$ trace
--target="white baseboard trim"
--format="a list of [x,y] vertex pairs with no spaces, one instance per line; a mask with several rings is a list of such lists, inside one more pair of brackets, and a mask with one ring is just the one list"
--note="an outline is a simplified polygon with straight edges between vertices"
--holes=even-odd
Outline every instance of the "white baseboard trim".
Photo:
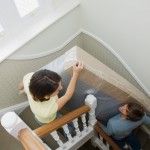
[[26,101],[21,103],[8,107],[5,108],[0,110],[0,118],[7,112],[11,111],[15,111],[18,115],[19,114],[28,106],[29,106],[29,105],[28,101]]
[[118,59],[127,70],[137,82],[143,89],[148,96],[150,97],[150,90],[149,92],[148,88],[146,88],[139,78],[137,76],[132,70],[130,66],[126,63],[122,57],[117,53],[116,52],[113,48],[99,37],[95,35],[92,33],[91,33],[88,31],[84,29],[81,29],[81,32],[91,37],[100,43],[106,48],[113,54],[114,54],[115,57],[118,58]]

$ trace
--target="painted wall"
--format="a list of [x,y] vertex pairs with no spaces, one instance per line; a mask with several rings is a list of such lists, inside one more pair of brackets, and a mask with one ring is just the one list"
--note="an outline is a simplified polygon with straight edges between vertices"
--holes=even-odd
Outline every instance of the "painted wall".
[[82,24],[82,28],[93,34],[104,41],[113,48],[114,51],[121,56],[124,61],[129,67],[129,68],[137,77],[141,82],[147,91],[150,92],[150,81],[149,79],[150,75],[150,71],[148,67],[150,65],[150,61],[149,57],[150,53],[150,41],[149,43],[150,35],[150,29],[149,31],[150,23],[150,9],[149,4],[150,6],[150,1],[146,0],[125,0],[127,1],[119,0],[112,0],[114,1],[106,0],[82,0],[81,3],[82,20],[83,20]]
[[[25,95],[19,95],[18,93],[17,86],[20,81],[22,78],[26,73],[35,71],[53,60],[57,57],[61,55],[67,50],[76,45],[87,51],[87,52],[95,57],[103,63],[105,64],[113,70],[115,71],[130,82],[135,86],[142,91],[143,91],[136,81],[134,79],[130,74],[115,56],[106,48],[99,42],[93,38],[89,35],[84,33],[81,33],[71,41],[59,51],[49,55],[35,59],[25,60],[7,60],[3,61],[0,65],[0,71],[1,69],[0,76],[0,84],[1,82],[0,91],[0,109],[26,101],[27,99]],[[24,46],[29,46],[28,44]],[[23,48],[25,51],[24,47]]]
[[27,98],[25,94],[19,95],[18,92],[18,83],[22,80],[24,75],[30,72],[33,72],[37,70],[43,66],[49,63],[53,60],[61,55],[67,50],[68,50],[74,46],[77,45],[81,47],[82,47],[81,43],[80,42],[80,36],[79,36],[70,41],[68,45],[64,46],[59,52],[56,52],[52,54],[48,55],[44,57],[39,58],[30,60],[7,60],[3,61],[0,65],[0,84],[1,82],[0,89],[0,109],[7,107],[23,102],[27,100]]
[[80,36],[79,36],[72,38],[72,36],[78,32],[80,24],[78,23],[79,19],[79,6],[59,20],[51,26],[45,30],[36,37],[26,44],[12,55],[11,58],[18,58],[23,56],[23,57],[27,58],[32,55],[36,55],[40,53],[46,53],[54,49],[58,49],[60,51],[40,58],[28,60],[17,60],[7,59],[0,63],[0,84],[1,82],[0,89],[0,109],[23,102],[27,99],[25,95],[19,95],[18,93],[17,86],[20,81],[21,81],[23,76],[27,73],[33,71],[35,71],[53,60],[57,57],[61,55],[67,50],[74,46],[75,45],[82,47],[81,44]]
[[68,40],[77,33],[80,28],[80,9],[81,8],[77,7],[69,13],[57,21],[48,28],[42,32],[37,36],[33,39],[31,40],[21,48],[19,49],[12,55],[7,59],[9,59],[22,58],[20,57],[27,58],[32,55],[34,56],[34,55],[47,53],[50,51],[56,50],[59,46],[64,44]]
[[[110,45],[127,63],[135,73],[142,81],[146,80],[144,75],[150,74],[147,68],[142,66],[144,61],[145,65],[149,63],[149,61],[145,55],[145,61],[143,55],[149,54],[145,52],[147,47],[143,43],[143,54],[140,48],[140,42],[138,43],[136,39],[141,37],[136,36],[141,30],[135,32],[134,26],[140,29],[142,28],[134,21],[130,18],[137,15],[134,13],[141,7],[136,7],[129,2],[127,6],[127,1],[122,3],[116,0],[113,2],[118,5],[114,5],[111,1],[95,0],[89,0],[87,4],[87,0],[82,0],[81,6],[76,8],[37,36],[21,48],[6,60],[0,64],[0,84],[1,82],[0,91],[0,109],[25,101],[27,97],[20,95],[18,95],[17,86],[18,83],[27,72],[34,71],[51,61],[62,54],[66,50],[75,45],[77,45],[86,50],[121,75],[128,80],[138,88],[141,89],[137,83],[128,72],[124,67],[109,50],[93,39],[88,35],[82,34],[73,39],[81,27],[99,38],[100,38]],[[21,57],[27,58],[32,55],[43,54],[55,49],[61,50],[60,52],[56,52],[52,54],[37,59],[29,60],[11,60],[13,59]],[[131,21],[134,25],[129,24],[125,23],[125,20]],[[128,31],[133,27],[134,33]],[[143,70],[138,72],[136,72],[136,66],[138,70]],[[143,28],[143,34],[147,34],[144,32],[145,28]],[[147,5],[143,3],[142,7]],[[143,40],[141,42],[147,37],[143,36]],[[130,39],[133,35],[135,38]],[[98,19],[94,17],[98,15]],[[141,62],[137,61],[141,58]],[[143,73],[142,77],[139,75]],[[145,26],[148,28],[147,23]],[[146,85],[149,84],[148,80]],[[137,17],[136,19],[137,23],[138,21]],[[60,47],[63,45],[62,49]],[[135,4],[139,3],[139,1]],[[116,20],[117,22],[113,21]]]

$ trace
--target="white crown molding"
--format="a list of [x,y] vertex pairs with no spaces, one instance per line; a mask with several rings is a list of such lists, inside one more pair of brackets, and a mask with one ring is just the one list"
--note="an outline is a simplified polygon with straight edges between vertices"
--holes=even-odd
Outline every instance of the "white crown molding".
[[28,106],[29,106],[29,105],[28,101],[26,101],[15,105],[4,108],[0,110],[0,118],[7,112],[11,111],[15,111],[18,115],[19,114]]
[[88,31],[84,29],[81,29],[81,32],[85,34],[86,34],[94,39],[100,43],[106,48],[113,54],[114,54],[114,56],[118,58],[118,59],[127,70],[137,82],[143,89],[147,94],[150,98],[150,91],[148,89],[137,76],[132,70],[131,68],[124,60],[113,48],[99,37]]

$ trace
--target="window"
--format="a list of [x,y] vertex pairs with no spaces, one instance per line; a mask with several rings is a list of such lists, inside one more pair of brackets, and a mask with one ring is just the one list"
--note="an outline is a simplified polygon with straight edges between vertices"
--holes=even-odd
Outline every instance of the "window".
[[29,14],[39,7],[39,4],[37,0],[14,0],[14,2],[16,6],[19,13],[20,17],[23,17]]

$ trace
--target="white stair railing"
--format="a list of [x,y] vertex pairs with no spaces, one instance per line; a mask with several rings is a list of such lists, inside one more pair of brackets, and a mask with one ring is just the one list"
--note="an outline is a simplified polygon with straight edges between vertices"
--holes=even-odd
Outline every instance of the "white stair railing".
[[89,125],[93,127],[97,121],[96,118],[95,114],[95,110],[97,106],[97,100],[95,96],[91,94],[87,95],[87,96],[85,100],[85,104],[90,107],[89,118],[89,122],[88,120]]
[[[88,126],[86,123],[86,113],[84,113],[80,115],[82,123],[83,129],[81,132],[79,128],[78,118],[76,118],[73,120],[72,121],[73,124],[75,129],[76,134],[73,138],[69,132],[68,125],[64,125],[63,127],[64,131],[68,138],[68,141],[63,145],[65,145],[65,149],[67,150],[68,149],[72,149],[74,144],[74,146],[76,150],[78,146],[79,147],[83,144],[94,135],[94,132],[93,128],[96,122],[95,114],[95,110],[97,105],[97,100],[95,96],[91,95],[87,95],[86,99],[85,100],[85,104],[90,107],[89,115]],[[57,148],[60,149],[60,148],[61,147]],[[84,142],[81,142],[82,141]],[[82,144],[79,144],[80,143]]]
[[73,142],[73,139],[70,133],[68,125],[67,124],[63,126],[63,129],[67,137],[70,142]]
[[[44,143],[43,142],[39,137],[43,136],[47,134],[51,134],[51,135],[57,143],[59,147],[56,149],[59,150],[66,149],[64,150],[76,149],[83,145],[89,139],[94,136],[94,131],[93,127],[96,122],[95,113],[95,109],[97,104],[96,99],[93,95],[88,95],[85,100],[85,105],[65,115],[64,116],[53,121],[52,122],[42,126],[39,128],[33,131],[23,122],[15,112],[9,112],[4,115],[1,120],[2,125],[6,130],[7,132],[19,140],[20,140],[26,150],[32,150],[34,144],[34,149],[39,150],[51,150],[51,148]],[[57,132],[58,131],[56,130],[62,127],[67,138],[67,142],[64,143]],[[72,136],[69,129],[67,124],[69,123],[72,122],[76,134],[72,137]],[[83,129],[84,130],[80,131],[78,120],[79,116],[81,118]],[[89,114],[88,126],[86,123],[86,113],[90,113]],[[21,132],[20,131],[24,130],[24,132]],[[20,133],[21,133],[21,137],[20,134]]]

